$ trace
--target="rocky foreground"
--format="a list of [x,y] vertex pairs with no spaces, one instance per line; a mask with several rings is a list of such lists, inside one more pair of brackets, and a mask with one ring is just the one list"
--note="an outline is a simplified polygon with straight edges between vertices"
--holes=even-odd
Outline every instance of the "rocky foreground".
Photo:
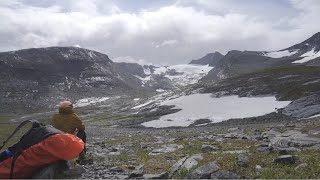
[[89,179],[165,179],[171,178],[180,179],[218,179],[257,178],[320,178],[320,117],[305,119],[276,123],[268,123],[233,126],[235,125],[218,124],[210,127],[198,127],[158,129],[127,128],[89,125],[88,130],[89,139],[88,144],[88,158],[77,165],[78,175],[72,178]]

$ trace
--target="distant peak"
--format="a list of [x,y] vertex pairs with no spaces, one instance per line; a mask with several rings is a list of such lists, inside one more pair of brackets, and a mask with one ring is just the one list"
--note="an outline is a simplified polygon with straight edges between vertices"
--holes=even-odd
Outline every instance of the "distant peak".
[[214,56],[218,55],[222,55],[220,52],[216,51],[212,53],[208,53],[206,56],[214,55]]
[[319,32],[315,34],[303,42],[320,42],[320,32]]
[[214,63],[215,65],[219,60],[223,58],[223,55],[220,53],[216,51],[215,52],[206,54],[205,56],[201,58],[196,60],[192,60],[189,64],[193,64],[208,65],[208,63],[211,67]]
[[311,37],[315,37],[313,36],[317,37],[320,37],[320,32],[318,32]]
[[296,44],[288,48],[282,50],[299,50],[304,53],[311,50],[312,49],[314,49],[314,51],[320,51],[320,32],[317,32],[309,38],[302,42],[298,44]]

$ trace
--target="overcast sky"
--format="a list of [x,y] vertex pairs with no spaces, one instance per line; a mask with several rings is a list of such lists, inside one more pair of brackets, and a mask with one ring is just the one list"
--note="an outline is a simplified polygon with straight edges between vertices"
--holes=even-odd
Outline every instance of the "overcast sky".
[[320,31],[320,0],[0,0],[0,51],[11,51],[26,48],[56,46],[78,46],[98,51],[107,54],[113,61],[127,61],[145,63],[151,63],[159,65],[187,63],[193,59],[197,59],[211,52],[218,51],[224,54],[231,50],[279,50],[300,42]]

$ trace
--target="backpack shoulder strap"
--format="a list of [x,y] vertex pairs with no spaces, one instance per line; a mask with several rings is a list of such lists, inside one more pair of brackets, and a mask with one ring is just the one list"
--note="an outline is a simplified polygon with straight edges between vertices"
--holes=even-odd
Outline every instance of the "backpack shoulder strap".
[[7,142],[20,130],[23,126],[29,123],[33,123],[33,127],[36,126],[40,124],[38,121],[34,120],[26,120],[22,122],[21,122],[12,133],[3,143],[3,144],[0,148],[0,150],[4,147]]

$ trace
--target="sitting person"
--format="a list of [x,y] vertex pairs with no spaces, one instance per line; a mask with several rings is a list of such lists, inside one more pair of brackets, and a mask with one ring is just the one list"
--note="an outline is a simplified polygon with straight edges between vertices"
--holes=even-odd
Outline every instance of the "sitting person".
[[[50,124],[54,127],[66,133],[78,135],[77,136],[82,139],[85,144],[86,142],[86,133],[84,132],[85,128],[84,124],[76,114],[73,109],[73,104],[69,101],[62,101],[59,106],[59,113],[53,115],[52,119]],[[79,155],[79,159],[83,159],[85,154],[86,149]]]
[[59,113],[55,114],[52,118],[51,123],[51,125],[60,130],[66,133],[73,134],[76,132],[76,129],[80,130],[78,131],[83,131],[85,130],[85,126],[84,125],[80,119],[75,113],[73,109],[73,104],[69,101],[64,101],[60,103],[59,109]]

